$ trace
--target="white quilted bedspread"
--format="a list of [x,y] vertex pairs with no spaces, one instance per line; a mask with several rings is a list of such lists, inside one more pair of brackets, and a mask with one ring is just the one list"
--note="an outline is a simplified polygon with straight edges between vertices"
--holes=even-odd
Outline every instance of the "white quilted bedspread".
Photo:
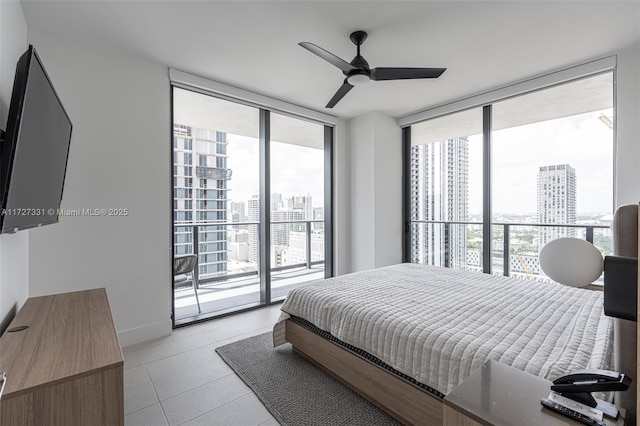
[[415,264],[401,264],[383,268],[355,273],[321,281],[291,291],[281,309],[285,313],[305,319],[343,341],[370,353],[394,368],[445,394],[449,392],[489,358],[548,379],[578,368],[595,368],[608,369],[612,368],[613,322],[603,315],[602,292],[463,271]]

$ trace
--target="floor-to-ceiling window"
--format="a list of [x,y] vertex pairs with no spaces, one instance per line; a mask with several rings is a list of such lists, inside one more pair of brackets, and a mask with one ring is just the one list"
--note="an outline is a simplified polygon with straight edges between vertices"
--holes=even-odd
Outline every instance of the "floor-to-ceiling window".
[[331,175],[326,153],[331,150],[332,129],[326,125],[276,113],[257,107],[173,86],[173,220],[174,257],[195,254],[198,262],[193,274],[198,285],[195,291],[192,278],[174,285],[174,321],[178,325],[280,300],[293,288],[332,273],[330,267],[325,269],[325,257],[330,248],[324,249],[324,226],[331,221],[323,213],[331,210],[330,199],[324,192]]
[[324,278],[324,260],[325,256],[324,237],[324,126],[319,124],[272,112],[270,116],[270,201],[271,239],[270,250],[272,299],[284,298],[290,289],[310,280]]
[[405,179],[411,245],[405,244],[408,261],[474,270],[538,280],[548,280],[538,262],[539,251],[549,241],[563,237],[578,237],[590,241],[606,255],[611,251],[610,225],[613,211],[614,131],[614,71],[607,71],[492,101],[482,106],[412,124],[407,132],[411,147],[407,150],[410,179]]
[[609,230],[613,211],[613,73],[609,72],[501,101],[492,104],[493,223],[493,271],[530,279],[544,279],[544,273],[539,266],[538,255],[543,246],[552,240],[564,237],[576,237],[590,240],[605,254],[611,254],[611,235]]
[[417,124],[411,127],[410,168],[410,209],[411,225],[410,262],[482,271],[482,225],[478,225],[482,216],[482,109],[476,108]]

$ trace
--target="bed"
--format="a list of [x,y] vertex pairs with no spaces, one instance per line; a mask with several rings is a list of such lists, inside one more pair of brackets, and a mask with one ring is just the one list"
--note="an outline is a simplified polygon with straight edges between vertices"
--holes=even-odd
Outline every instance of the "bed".
[[283,315],[274,329],[274,344],[290,342],[297,350],[405,424],[442,425],[442,398],[487,360],[492,359],[550,380],[572,369],[587,368],[613,369],[613,320],[602,315],[602,292],[465,271],[415,264],[400,264],[324,280],[292,291],[282,307]]

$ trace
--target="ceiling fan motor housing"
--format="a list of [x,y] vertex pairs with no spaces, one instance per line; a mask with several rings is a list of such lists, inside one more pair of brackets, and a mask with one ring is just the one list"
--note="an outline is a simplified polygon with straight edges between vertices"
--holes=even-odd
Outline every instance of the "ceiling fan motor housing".
[[356,31],[350,34],[351,41],[357,46],[357,54],[350,63],[353,67],[360,68],[357,70],[353,70],[343,73],[349,77],[356,75],[366,74],[368,77],[370,74],[370,67],[368,63],[365,59],[360,53],[360,46],[363,44],[367,37],[367,33],[363,31]]

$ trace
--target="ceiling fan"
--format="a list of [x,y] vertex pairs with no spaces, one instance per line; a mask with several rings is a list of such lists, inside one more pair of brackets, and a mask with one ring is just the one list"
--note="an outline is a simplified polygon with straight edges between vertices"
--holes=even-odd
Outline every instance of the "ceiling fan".
[[326,108],[333,108],[355,85],[359,85],[372,80],[376,81],[387,80],[438,78],[447,68],[408,68],[386,67],[379,67],[371,69],[368,63],[360,53],[360,47],[367,38],[367,33],[361,30],[353,32],[350,36],[351,41],[357,46],[357,54],[350,63],[312,43],[308,42],[301,42],[299,45],[332,64],[340,69],[347,76],[342,85],[334,95],[326,106]]

